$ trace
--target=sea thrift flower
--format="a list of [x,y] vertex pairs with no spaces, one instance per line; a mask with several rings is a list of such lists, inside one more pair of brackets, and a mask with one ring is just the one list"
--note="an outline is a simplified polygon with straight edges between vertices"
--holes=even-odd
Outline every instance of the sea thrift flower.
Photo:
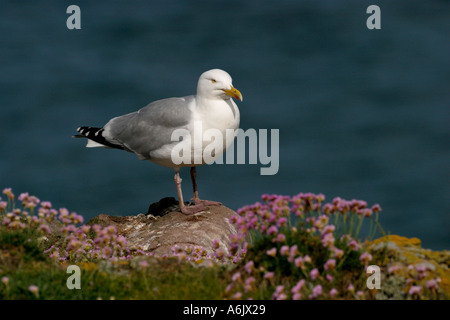
[[286,217],[282,217],[278,219],[277,224],[279,227],[283,227],[287,225],[287,221],[288,221]]
[[293,245],[289,250],[289,256],[288,261],[292,263],[293,262],[295,257],[299,254],[298,247],[297,245]]
[[279,233],[275,239],[272,241],[276,242],[281,243],[285,242],[286,238],[286,237],[283,233]]
[[337,259],[343,258],[342,257],[344,253],[344,251],[340,249],[336,248],[334,248],[333,252],[333,256]]
[[382,210],[379,204],[374,204],[371,209],[373,212],[377,213],[381,211]]
[[3,194],[5,194],[8,198],[8,199],[12,200],[14,199],[14,195],[11,189],[12,188],[4,188],[3,190]]
[[366,252],[362,253],[360,257],[360,261],[366,264],[372,260],[372,255]]
[[277,249],[275,247],[267,251],[266,252],[267,255],[274,257],[276,256]]
[[[0,213],[4,212],[7,206],[7,202],[4,201],[0,201]],[[0,199],[1,200],[1,197]]]
[[348,245],[349,246],[351,250],[356,251],[359,249],[359,245],[355,240],[351,240]]
[[1,279],[1,282],[6,286],[8,286],[9,282],[9,278],[7,276],[3,276]]
[[392,274],[401,269],[402,268],[398,265],[395,265],[388,267],[388,273],[391,274]]
[[333,288],[332,288],[329,293],[330,297],[333,298],[338,294],[338,293],[337,289]]
[[347,288],[347,292],[348,290],[351,294],[352,293],[355,291],[354,285],[353,287],[353,284],[349,284]]
[[278,230],[276,226],[274,225],[270,226],[267,230],[267,234],[270,235],[274,235],[278,233]]
[[283,256],[288,256],[289,254],[289,246],[282,246],[280,249],[280,255]]
[[277,286],[275,291],[273,295],[272,294],[272,299],[275,300],[285,300],[287,299],[287,295],[284,292],[284,286],[282,285],[278,285],[280,286]]
[[336,264],[336,260],[334,259],[330,259],[325,263],[324,268],[325,270],[330,271],[328,270],[333,270],[335,268]]
[[313,288],[313,292],[309,297],[309,299],[314,299],[321,295],[323,291],[321,285],[318,285]]
[[247,292],[251,291],[253,289],[253,285],[255,281],[255,278],[254,277],[250,277],[246,279],[244,287],[244,291]]
[[37,298],[39,295],[39,289],[38,287],[34,285],[30,285],[28,288],[29,291],[32,292]]
[[272,281],[274,278],[274,272],[266,272],[264,275],[264,279],[267,279],[272,282]]
[[251,274],[254,269],[254,263],[251,259],[251,261],[247,262],[244,267],[247,273],[250,274]]
[[301,291],[305,283],[305,281],[306,280],[302,279],[291,289],[291,291],[293,295],[292,299],[295,300],[300,300],[302,296],[301,293]]
[[408,292],[408,294],[412,296],[416,295],[420,295],[420,293],[422,289],[422,287],[420,286],[411,286],[411,287]]
[[232,291],[234,287],[234,284],[232,283],[230,284],[226,287],[225,292],[227,292],[227,293]]
[[295,266],[299,268],[304,268],[305,266],[304,262],[304,258],[303,257],[299,257],[295,259],[294,262]]
[[220,245],[219,241],[218,239],[214,239],[212,243],[213,249],[219,249]]
[[235,272],[237,273],[234,273],[232,277],[232,281],[235,282],[241,279],[241,274],[239,272]]
[[334,238],[332,233],[326,233],[323,237],[321,241],[323,246],[329,248],[333,247],[334,245],[335,238]]
[[40,228],[40,230],[47,234],[50,234],[51,232],[50,227],[46,224],[41,224],[39,228]]
[[315,268],[311,270],[309,275],[310,275],[311,280],[316,280],[319,275],[319,272],[317,268]]
[[233,295],[233,299],[240,300],[242,298],[242,294],[241,292],[237,292]]
[[439,285],[438,287],[438,281],[436,279],[432,279],[426,282],[426,287],[431,290],[435,290],[438,289]]

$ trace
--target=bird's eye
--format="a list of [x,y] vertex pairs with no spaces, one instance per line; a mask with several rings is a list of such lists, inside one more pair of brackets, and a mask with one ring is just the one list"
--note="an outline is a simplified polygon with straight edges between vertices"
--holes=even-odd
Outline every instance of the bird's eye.
[[211,80],[212,83],[216,83],[216,80],[212,79]]

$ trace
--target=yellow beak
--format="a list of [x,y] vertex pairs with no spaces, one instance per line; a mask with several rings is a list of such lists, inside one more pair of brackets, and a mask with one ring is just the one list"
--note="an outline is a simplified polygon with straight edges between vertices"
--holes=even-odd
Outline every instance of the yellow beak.
[[225,93],[225,94],[241,101],[243,101],[243,97],[240,91],[235,88],[232,85],[230,89],[222,89]]

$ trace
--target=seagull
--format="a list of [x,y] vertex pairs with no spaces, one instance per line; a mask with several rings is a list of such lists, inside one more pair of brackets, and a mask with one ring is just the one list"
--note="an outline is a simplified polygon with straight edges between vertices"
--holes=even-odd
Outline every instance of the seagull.
[[[212,69],[201,74],[198,81],[196,95],[181,97],[173,97],[155,101],[135,112],[113,118],[101,128],[97,127],[82,126],[77,129],[78,134],[73,137],[82,138],[88,138],[86,148],[100,147],[118,149],[134,153],[141,160],[147,160],[175,171],[174,179],[176,186],[179,206],[181,213],[188,215],[197,213],[206,210],[209,206],[222,205],[218,202],[199,199],[196,180],[196,166],[208,163],[205,159],[203,152],[208,143],[202,139],[199,148],[192,139],[187,139],[187,136],[192,135],[200,129],[202,133],[209,129],[219,130],[224,138],[222,145],[223,150],[213,156],[218,157],[233,143],[236,134],[230,139],[225,139],[227,130],[232,129],[235,133],[239,127],[240,119],[239,109],[233,99],[244,101],[241,92],[232,85],[232,78],[227,72],[220,69]],[[190,173],[193,189],[193,205],[186,207],[182,193],[180,171],[181,167],[190,167]],[[192,161],[182,162],[174,161],[172,151],[181,144],[182,144],[192,150]],[[172,134],[177,130],[183,133],[183,139],[174,141]],[[202,161],[194,161],[194,153],[201,151]]]

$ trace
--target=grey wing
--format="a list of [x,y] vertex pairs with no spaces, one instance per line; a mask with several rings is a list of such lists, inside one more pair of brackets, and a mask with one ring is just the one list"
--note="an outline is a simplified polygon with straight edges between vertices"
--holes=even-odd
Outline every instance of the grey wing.
[[121,145],[128,151],[134,152],[142,159],[149,159],[149,153],[158,149],[167,144],[172,143],[171,139],[172,133],[175,129],[186,128],[189,123],[192,116],[189,106],[194,100],[194,96],[180,98],[170,98],[153,102],[138,111],[122,116],[111,119],[104,127],[105,130],[103,136],[109,140]]

